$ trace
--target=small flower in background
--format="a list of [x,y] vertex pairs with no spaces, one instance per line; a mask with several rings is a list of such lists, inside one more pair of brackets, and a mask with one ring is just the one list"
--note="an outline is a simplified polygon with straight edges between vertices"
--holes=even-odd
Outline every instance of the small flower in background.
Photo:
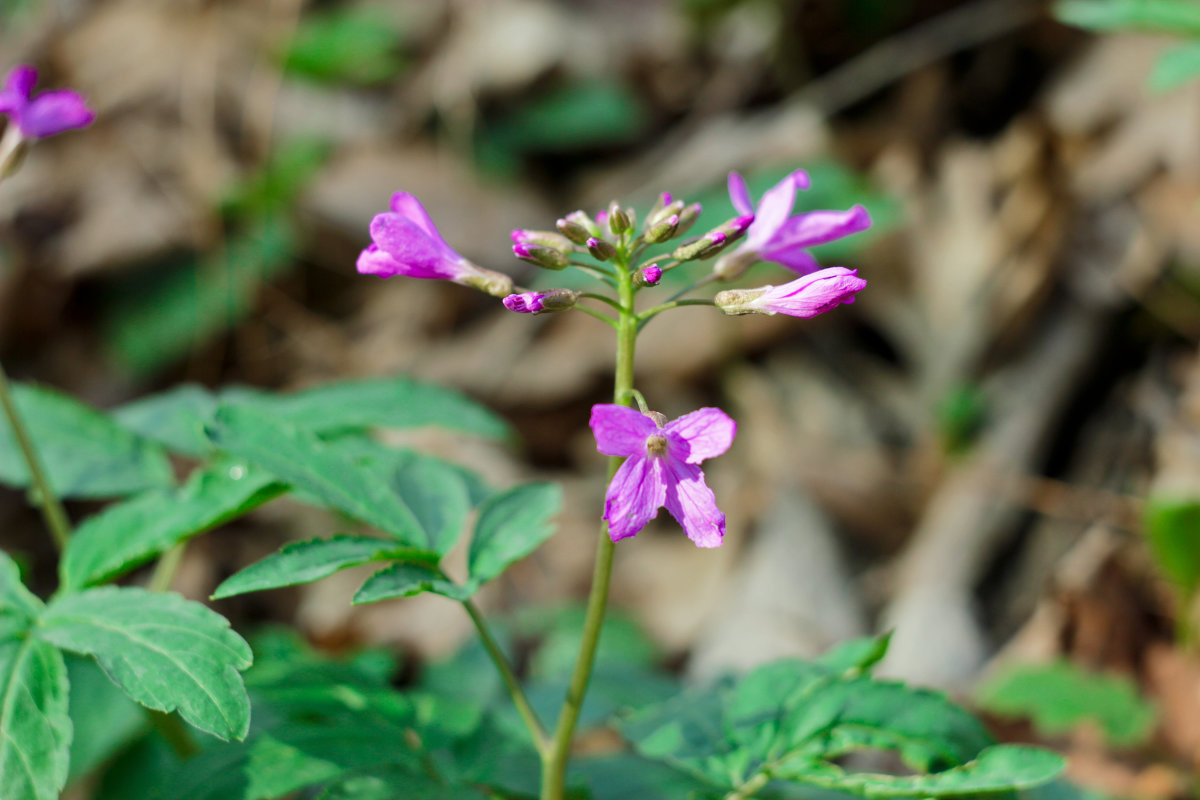
[[504,297],[512,293],[512,281],[508,276],[479,267],[457,253],[446,243],[421,203],[408,192],[398,192],[391,198],[391,212],[376,215],[369,226],[373,243],[360,253],[357,263],[358,272],[387,278],[399,275],[416,278],[447,280],[472,287],[498,297]]
[[771,315],[780,314],[803,318],[811,318],[830,310],[841,304],[854,303],[855,294],[865,288],[867,281],[857,277],[857,271],[841,267],[832,267],[802,277],[780,286],[765,286],[752,289],[721,291],[714,298],[715,305],[729,315],[749,314],[754,313]]
[[544,291],[533,291],[509,295],[502,300],[503,304],[508,310],[518,313],[539,314],[537,313],[566,310],[574,306],[580,297],[580,292],[567,289],[552,289]]
[[763,195],[756,209],[752,203],[744,179],[736,172],[729,173],[728,188],[732,203],[739,213],[756,215],[745,239],[738,248],[722,257],[714,267],[714,272],[721,280],[733,280],[741,276],[747,268],[758,261],[773,261],[801,274],[807,274],[820,268],[808,249],[868,229],[872,223],[865,207],[857,205],[845,212],[819,210],[792,216],[796,191],[810,187],[809,178],[803,170],[795,170]]
[[21,65],[14,68],[7,76],[4,87],[0,94],[0,114],[6,114],[25,139],[40,139],[89,125],[96,116],[86,105],[81,95],[72,90],[66,89],[45,92],[33,98],[32,93],[37,77],[37,69],[27,65]]
[[720,455],[730,447],[736,432],[736,423],[719,408],[703,408],[669,422],[659,413],[646,414],[621,405],[599,404],[593,407],[590,422],[600,453],[627,458],[614,475],[607,492],[604,518],[608,523],[610,536],[614,542],[635,535],[665,506],[695,544],[701,547],[718,547],[722,542],[725,530],[725,515],[721,512],[698,464],[706,459]]

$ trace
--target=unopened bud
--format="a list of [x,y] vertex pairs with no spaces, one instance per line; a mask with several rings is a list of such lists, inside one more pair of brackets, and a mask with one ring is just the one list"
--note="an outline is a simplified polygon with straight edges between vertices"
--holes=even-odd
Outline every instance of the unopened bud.
[[576,304],[581,294],[577,291],[562,288],[543,291],[534,291],[517,294],[511,294],[503,298],[503,303],[506,308],[517,313],[535,314],[569,309]]
[[614,257],[617,253],[616,247],[610,242],[605,239],[593,237],[587,240],[586,245],[589,253],[595,258],[602,261],[607,261]]
[[709,258],[719,253],[735,241],[743,236],[754,219],[753,215],[744,215],[732,219],[713,229],[695,241],[682,245],[673,252],[673,257],[681,261],[685,261]]
[[684,207],[679,213],[680,220],[675,235],[682,236],[689,230],[700,216],[702,211],[702,207],[700,203],[693,203]]
[[567,218],[561,218],[556,221],[556,227],[562,234],[565,237],[573,243],[579,245],[584,245],[589,237],[592,235],[588,229],[574,221]]
[[663,270],[655,263],[638,270],[634,277],[634,281],[636,285],[645,287],[658,285],[661,281],[663,274]]
[[573,243],[569,238],[561,234],[549,231],[521,229],[516,229],[511,232],[510,237],[514,244],[538,245],[558,250],[564,253],[570,253],[573,249]]
[[512,246],[513,254],[520,259],[547,269],[560,270],[568,266],[569,260],[563,252],[555,248],[534,244],[517,243]]
[[645,227],[648,229],[652,228],[672,216],[677,216],[683,211],[685,204],[681,201],[673,201],[661,206],[657,206],[646,216]]
[[648,228],[643,235],[644,241],[648,244],[657,244],[668,240],[674,237],[679,225],[679,215],[673,214],[656,223]]
[[634,213],[631,209],[623,208],[614,200],[608,208],[607,216],[607,220],[609,228],[614,235],[619,236],[631,230],[634,226]]
[[752,250],[744,251],[740,248],[735,251],[721,256],[716,262],[713,269],[714,276],[719,280],[726,282],[734,281],[741,277],[749,268],[760,260],[757,252]]

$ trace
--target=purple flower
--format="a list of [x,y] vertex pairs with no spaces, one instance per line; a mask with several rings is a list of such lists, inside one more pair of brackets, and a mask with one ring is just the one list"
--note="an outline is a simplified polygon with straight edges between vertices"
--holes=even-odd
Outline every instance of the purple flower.
[[610,537],[616,541],[635,535],[665,506],[695,544],[701,547],[716,547],[721,545],[725,530],[725,515],[719,510],[698,464],[706,459],[720,455],[728,449],[736,433],[736,423],[719,408],[702,408],[668,423],[660,413],[645,414],[622,405],[600,404],[593,406],[590,422],[600,452],[626,458],[614,476],[607,490],[604,518],[608,523]]
[[398,192],[391,198],[391,212],[376,215],[369,226],[373,243],[360,253],[357,263],[358,272],[387,278],[398,275],[417,278],[447,280],[476,288],[498,297],[504,297],[512,292],[512,281],[508,276],[478,267],[452,249],[444,240],[421,203],[408,192]]
[[767,286],[743,290],[728,290],[718,293],[714,299],[715,304],[729,315],[757,313],[770,315],[781,314],[803,318],[811,318],[830,310],[841,304],[854,303],[855,294],[865,288],[867,282],[857,277],[857,271],[841,267],[832,267],[802,277],[780,286]]
[[639,286],[645,287],[658,285],[662,281],[663,270],[656,262],[640,269],[635,275],[635,283]]
[[32,92],[37,76],[36,68],[26,65],[21,65],[14,68],[7,76],[4,87],[0,94],[0,114],[7,114],[25,139],[39,139],[89,125],[94,119],[95,115],[85,104],[84,100],[77,92],[67,89],[45,92],[33,99]]
[[820,210],[792,216],[796,191],[810,186],[807,173],[797,169],[765,193],[754,209],[744,179],[736,172],[730,172],[728,179],[728,187],[732,203],[740,214],[755,213],[754,221],[741,245],[718,261],[714,271],[724,280],[736,279],[752,264],[760,260],[776,262],[802,275],[820,268],[808,249],[867,229],[872,224],[867,210],[859,204],[845,212]]

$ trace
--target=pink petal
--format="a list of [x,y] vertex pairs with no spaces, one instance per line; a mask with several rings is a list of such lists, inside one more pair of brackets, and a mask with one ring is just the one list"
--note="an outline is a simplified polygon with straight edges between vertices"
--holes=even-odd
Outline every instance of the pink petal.
[[461,258],[443,242],[431,238],[424,229],[407,217],[394,213],[383,213],[375,216],[370,225],[370,234],[375,244],[393,258],[400,268],[396,273],[411,277],[456,280],[464,274]]
[[[663,430],[671,437],[671,453],[690,464],[698,464],[702,461],[722,454],[728,450],[736,433],[737,423],[719,408],[705,407],[685,415],[667,424]],[[677,449],[677,443],[682,446]]]
[[23,100],[28,100],[31,95],[37,76],[37,70],[29,65],[19,65],[9,72],[5,82],[5,92]]
[[596,439],[598,451],[607,455],[628,457],[645,455],[646,438],[656,431],[657,427],[653,420],[640,412],[622,405],[610,404],[598,404],[593,406],[589,423]]
[[390,207],[393,212],[405,217],[415,223],[433,239],[445,243],[443,239],[427,211],[415,196],[407,192],[397,192],[391,198]]
[[820,210],[797,215],[788,220],[770,244],[763,251],[763,257],[768,260],[775,260],[768,254],[773,248],[811,247],[839,239],[868,229],[872,222],[866,208],[858,204],[847,211],[832,211]]
[[867,285],[866,281],[857,277],[857,271],[841,267],[831,267],[777,287],[772,287],[763,295],[756,300],[755,304],[768,311],[803,318],[811,318],[830,310],[841,304],[853,303],[855,294]]
[[812,254],[802,246],[775,250],[768,256],[764,253],[760,253],[761,258],[777,263],[801,275],[806,275],[820,269],[820,265]]
[[636,456],[626,460],[616,472],[607,490],[604,518],[608,523],[610,537],[614,542],[635,535],[651,520],[655,518],[667,495],[667,482],[664,477],[664,459]]
[[725,516],[716,505],[714,493],[706,485],[703,472],[699,467],[668,456],[666,467],[667,488],[665,502],[667,509],[683,528],[688,537],[698,546],[707,548],[720,546],[725,532]]
[[809,185],[807,175],[800,169],[787,176],[764,194],[758,205],[755,215],[755,220],[747,236],[747,246],[758,249],[767,244],[787,221],[793,209],[797,187]]
[[754,214],[754,207],[745,182],[741,175],[735,171],[731,171],[728,176],[727,185],[732,204],[739,214],[745,215]]
[[380,250],[376,245],[371,244],[359,254],[356,265],[357,271],[361,274],[376,275],[382,277],[391,277],[403,273],[404,267],[384,251]]
[[43,93],[26,105],[16,118],[22,134],[29,138],[43,138],[89,125],[96,116],[86,105],[82,97],[72,90],[58,90]]

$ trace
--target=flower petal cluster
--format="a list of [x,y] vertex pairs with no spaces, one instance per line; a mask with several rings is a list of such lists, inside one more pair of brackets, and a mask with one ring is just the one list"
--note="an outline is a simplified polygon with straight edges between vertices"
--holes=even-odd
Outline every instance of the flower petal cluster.
[[551,289],[543,291],[531,291],[515,294],[511,294],[503,298],[503,304],[508,310],[518,313],[536,314],[544,312],[560,311],[572,308],[578,300],[581,293],[577,291],[568,289]]
[[505,297],[512,292],[512,281],[508,276],[478,267],[455,251],[446,243],[423,206],[411,193],[398,192],[391,197],[390,211],[376,215],[369,226],[373,243],[360,253],[357,263],[357,272],[385,277],[402,276],[417,278],[447,280],[476,288],[498,297]]
[[815,317],[840,305],[854,302],[856,293],[866,287],[867,281],[857,277],[857,271],[841,267],[832,267],[805,276],[779,286],[765,286],[752,289],[721,291],[714,299],[714,303],[728,315],[734,315],[755,313],[771,315],[780,314],[803,318]]
[[728,176],[728,190],[735,209],[741,214],[754,214],[754,221],[739,247],[722,257],[715,266],[715,272],[726,281],[737,278],[752,264],[759,260],[776,262],[800,274],[808,274],[820,268],[808,249],[868,229],[872,222],[864,206],[856,205],[846,212],[821,210],[792,215],[797,191],[809,188],[811,180],[803,170],[795,170],[765,193],[755,209],[743,178],[735,171]]
[[36,68],[26,65],[19,65],[10,72],[0,93],[0,114],[7,114],[24,139],[40,139],[89,125],[96,116],[86,105],[82,97],[77,92],[67,89],[45,92],[34,98],[32,94],[37,76]]
[[610,537],[615,541],[636,535],[665,506],[695,544],[701,547],[718,547],[722,542],[725,531],[725,516],[719,509],[699,463],[726,452],[736,435],[736,423],[719,408],[702,408],[668,423],[662,415],[644,413],[621,405],[599,404],[593,406],[590,422],[600,452],[626,458],[614,476],[607,490],[604,518],[608,523]]

